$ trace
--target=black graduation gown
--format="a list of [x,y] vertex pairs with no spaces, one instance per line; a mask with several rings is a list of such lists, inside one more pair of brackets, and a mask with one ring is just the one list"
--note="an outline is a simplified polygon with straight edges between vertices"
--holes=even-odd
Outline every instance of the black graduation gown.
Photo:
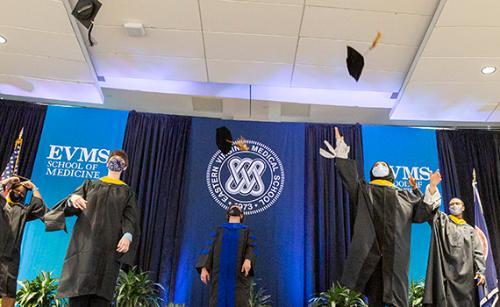
[[[65,217],[75,215],[77,218],[64,262],[58,293],[60,297],[74,297],[86,295],[96,295],[112,301],[121,263],[132,265],[134,260],[135,252],[139,238],[138,213],[135,195],[128,185],[108,183],[100,180],[88,180],[73,193],[82,196],[87,202],[87,208],[82,211],[68,205],[70,195],[58,203],[44,218],[47,231],[60,230],[66,230]],[[117,245],[123,234],[128,232],[132,234],[133,241],[127,254],[121,254],[116,251]]]
[[408,306],[407,298],[408,292],[408,279],[411,233],[411,222],[426,222],[432,215],[432,206],[424,203],[422,196],[417,196],[408,191],[395,188],[369,184],[359,177],[355,160],[336,158],[336,166],[342,179],[348,190],[353,208],[356,213],[352,239],[341,280],[341,284],[369,296],[369,306],[383,306],[387,304],[402,307]]
[[[210,272],[210,296],[209,307],[247,307],[249,298],[251,279],[254,275],[256,252],[255,237],[251,234],[249,229],[246,225],[237,223],[225,223],[218,227],[216,231],[212,233],[211,238],[200,254],[196,264],[196,268],[200,274],[203,266]],[[247,278],[241,271],[242,266],[245,259],[251,260],[251,270]]]
[[0,196],[0,286],[0,296],[15,297],[16,293],[18,272],[20,261],[20,248],[26,223],[41,217],[46,213],[47,208],[42,200],[36,197],[32,197],[29,205],[22,205],[16,204],[12,205],[8,204],[3,196]]
[[426,278],[424,299],[423,303],[427,306],[448,307],[466,307],[479,306],[476,295],[476,282],[474,279],[476,273],[484,274],[485,262],[480,238],[473,227],[467,224],[461,225],[455,224],[445,213],[438,211],[432,219],[432,234]]

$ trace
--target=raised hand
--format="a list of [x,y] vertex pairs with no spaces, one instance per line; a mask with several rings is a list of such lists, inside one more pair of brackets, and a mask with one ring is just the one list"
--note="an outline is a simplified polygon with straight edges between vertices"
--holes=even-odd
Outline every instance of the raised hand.
[[26,181],[21,184],[25,187],[25,188],[31,190],[33,190],[37,187],[33,184],[34,183],[30,181]]
[[344,138],[340,133],[338,128],[336,126],[335,128],[336,148],[334,149],[333,147],[328,141],[324,140],[324,144],[326,145],[327,149],[327,150],[320,148],[320,155],[326,158],[330,159],[337,158],[335,157],[346,159],[348,158],[348,154],[350,150],[350,147],[345,143]]
[[338,147],[339,141],[344,141],[343,136],[341,135],[339,130],[338,127],[336,127],[334,128],[335,132],[336,143]]
[[438,170],[437,172],[433,173],[434,172],[430,172],[430,176],[429,191],[431,195],[434,195],[437,191],[437,185],[439,185],[442,179],[440,174]]
[[6,185],[11,184],[9,185],[15,184],[20,182],[20,181],[19,177],[14,176],[12,177],[7,178],[2,181],[1,182],[2,185]]
[[417,187],[417,182],[415,178],[410,174],[409,173],[409,177],[408,179],[409,183],[412,188],[412,189],[416,189]]
[[336,126],[335,128],[336,146],[335,151],[336,153],[338,158],[340,158],[347,159],[350,149],[350,147],[345,143],[344,138],[340,133],[338,128]]
[[430,172],[430,184],[434,186],[435,187],[441,183],[442,179],[441,175],[440,175],[439,171],[434,172],[436,173]]
[[324,144],[326,145],[328,150],[326,150],[322,148],[320,148],[320,155],[324,157],[325,158],[329,159],[333,159],[336,157],[336,153],[332,146],[331,145],[328,141],[324,140]]

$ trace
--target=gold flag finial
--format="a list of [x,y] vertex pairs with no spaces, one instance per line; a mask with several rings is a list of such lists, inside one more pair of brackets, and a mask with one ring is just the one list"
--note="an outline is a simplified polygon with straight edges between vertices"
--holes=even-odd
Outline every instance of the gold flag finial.
[[24,126],[20,131],[18,138],[17,138],[15,143],[15,147],[19,145],[22,145],[23,141],[23,136]]
[[476,177],[477,179],[476,175],[476,171],[474,167],[473,169],[473,173],[472,171],[473,179],[473,184],[476,184],[477,182]]

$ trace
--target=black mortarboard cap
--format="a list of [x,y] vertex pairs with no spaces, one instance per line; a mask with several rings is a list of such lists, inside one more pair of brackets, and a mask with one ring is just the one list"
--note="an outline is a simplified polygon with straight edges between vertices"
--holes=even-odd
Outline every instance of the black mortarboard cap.
[[346,57],[347,68],[350,75],[357,81],[358,81],[361,75],[364,65],[364,58],[362,54],[361,54],[353,48],[349,46],[347,46],[347,59]]
[[[358,81],[360,77],[364,67],[364,56],[352,47],[347,46],[347,55],[346,62],[349,74],[357,81]],[[376,36],[372,41],[371,46],[366,50],[365,54],[375,48],[379,42],[382,36],[382,32],[377,32]]]
[[216,131],[216,142],[217,146],[221,151],[224,154],[228,154],[231,150],[233,141],[232,136],[230,131],[227,127],[223,126],[224,127],[217,128]]
[[98,0],[78,0],[78,1],[72,12],[73,16],[88,29],[91,27],[92,23],[96,16],[99,10],[102,5]]

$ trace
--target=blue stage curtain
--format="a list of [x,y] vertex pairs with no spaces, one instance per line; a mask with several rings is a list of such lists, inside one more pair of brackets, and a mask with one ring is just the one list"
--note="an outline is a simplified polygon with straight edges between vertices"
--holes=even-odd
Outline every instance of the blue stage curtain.
[[[472,181],[472,170],[476,169],[478,187],[490,236],[495,263],[500,263],[500,137],[500,131],[472,130],[439,130],[437,134],[437,140],[441,173],[443,177],[442,187],[443,193],[443,200],[447,211],[450,198],[457,197],[463,200],[465,204],[465,210],[464,217],[469,224],[474,224],[474,217]],[[500,267],[497,266],[497,271],[500,276]]]
[[169,301],[175,282],[175,263],[178,250],[178,232],[182,224],[181,211],[186,171],[186,161],[191,125],[191,118],[158,114],[142,113],[133,111],[129,113],[123,149],[128,153],[130,160],[130,167],[125,173],[125,180],[135,190],[139,207],[141,211],[141,234],[137,262],[141,269],[151,272],[151,279],[165,286],[164,300]]
[[47,108],[48,106],[22,102],[1,100],[0,103],[0,175],[5,168],[12,153],[13,147],[21,129],[24,127],[23,143],[20,156],[18,174],[30,178],[36,156]]
[[311,124],[306,126],[305,189],[305,269],[305,293],[309,297],[314,294],[325,290],[330,287],[332,283],[340,279],[350,240],[350,226],[353,219],[350,208],[347,190],[343,185],[339,176],[336,172],[334,161],[323,158],[319,154],[319,148],[324,147],[323,140],[328,140],[335,148],[335,134],[334,127],[338,126],[344,137],[345,141],[350,147],[350,158],[357,160],[359,174],[363,177],[363,161],[362,134],[360,125],[339,125]]

